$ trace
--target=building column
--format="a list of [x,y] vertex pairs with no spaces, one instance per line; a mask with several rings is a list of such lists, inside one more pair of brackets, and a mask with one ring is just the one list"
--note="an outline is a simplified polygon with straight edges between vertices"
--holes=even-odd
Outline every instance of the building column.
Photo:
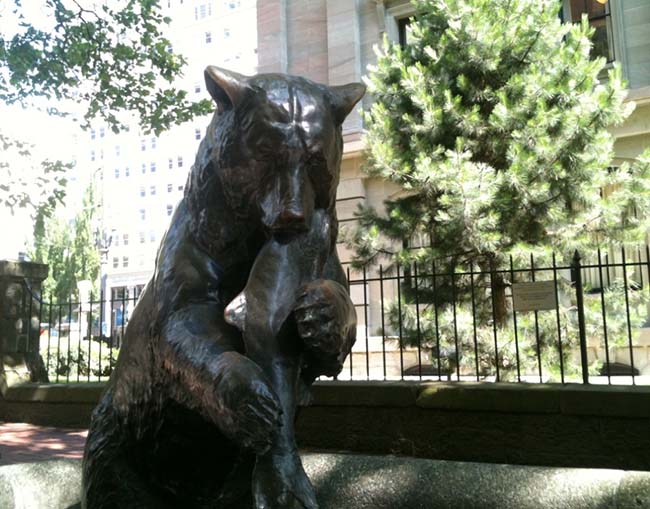
[[39,350],[41,311],[45,312],[41,299],[41,286],[48,273],[48,265],[29,262],[5,261],[0,261],[0,391],[4,392],[7,387],[17,383],[30,382],[48,382],[47,372]]
[[[329,76],[329,85],[340,85],[360,81],[362,72],[359,9],[359,0],[332,0],[327,2],[328,52]],[[357,133],[362,130],[362,120],[357,108],[348,116],[343,125],[344,139],[346,134]]]

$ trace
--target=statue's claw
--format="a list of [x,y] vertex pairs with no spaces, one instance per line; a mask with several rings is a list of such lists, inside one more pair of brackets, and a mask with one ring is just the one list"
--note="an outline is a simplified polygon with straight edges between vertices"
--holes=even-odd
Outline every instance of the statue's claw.
[[258,456],[254,471],[252,484],[255,509],[318,509],[315,492],[303,468],[298,455],[294,454],[278,456],[269,454]]

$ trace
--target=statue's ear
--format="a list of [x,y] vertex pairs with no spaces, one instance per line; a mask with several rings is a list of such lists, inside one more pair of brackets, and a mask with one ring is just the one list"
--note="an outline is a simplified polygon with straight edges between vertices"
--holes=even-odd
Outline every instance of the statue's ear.
[[345,119],[365,93],[366,89],[366,85],[359,83],[349,83],[349,84],[338,86],[330,86],[331,99],[334,116],[336,120],[341,125]]
[[246,84],[246,77],[240,74],[214,66],[208,66],[204,72],[207,89],[221,112],[238,106],[241,102],[245,93],[248,88]]

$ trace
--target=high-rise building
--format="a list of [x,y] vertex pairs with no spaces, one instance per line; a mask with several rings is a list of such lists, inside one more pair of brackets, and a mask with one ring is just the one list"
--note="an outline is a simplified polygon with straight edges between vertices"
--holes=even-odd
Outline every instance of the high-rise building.
[[[143,133],[134,122],[128,131],[116,135],[102,124],[95,125],[88,133],[87,153],[82,156],[93,167],[100,167],[95,179],[101,202],[100,211],[103,242],[102,287],[107,303],[104,317],[111,317],[112,328],[120,327],[125,311],[127,315],[135,297],[139,295],[153,272],[157,249],[168,226],[175,207],[182,197],[187,176],[211,116],[205,116],[173,128],[159,136]],[[257,66],[256,0],[170,0],[161,3],[164,13],[173,20],[164,32],[174,51],[185,56],[188,62],[181,80],[175,83],[177,87],[187,91],[189,98],[198,100],[209,97],[202,74],[207,65],[217,65],[245,74],[255,74]],[[118,303],[125,298],[125,307]]]

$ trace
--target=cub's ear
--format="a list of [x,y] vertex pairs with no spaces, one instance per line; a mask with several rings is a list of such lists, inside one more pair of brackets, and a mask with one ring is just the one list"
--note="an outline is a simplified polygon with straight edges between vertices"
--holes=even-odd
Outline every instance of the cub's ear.
[[220,68],[215,66],[208,66],[204,72],[207,89],[218,107],[219,111],[222,111],[237,107],[241,102],[248,87],[246,83],[246,77],[238,73]]
[[366,85],[359,83],[349,83],[349,84],[338,86],[330,86],[331,100],[335,119],[341,125],[345,119],[365,93],[366,89]]

